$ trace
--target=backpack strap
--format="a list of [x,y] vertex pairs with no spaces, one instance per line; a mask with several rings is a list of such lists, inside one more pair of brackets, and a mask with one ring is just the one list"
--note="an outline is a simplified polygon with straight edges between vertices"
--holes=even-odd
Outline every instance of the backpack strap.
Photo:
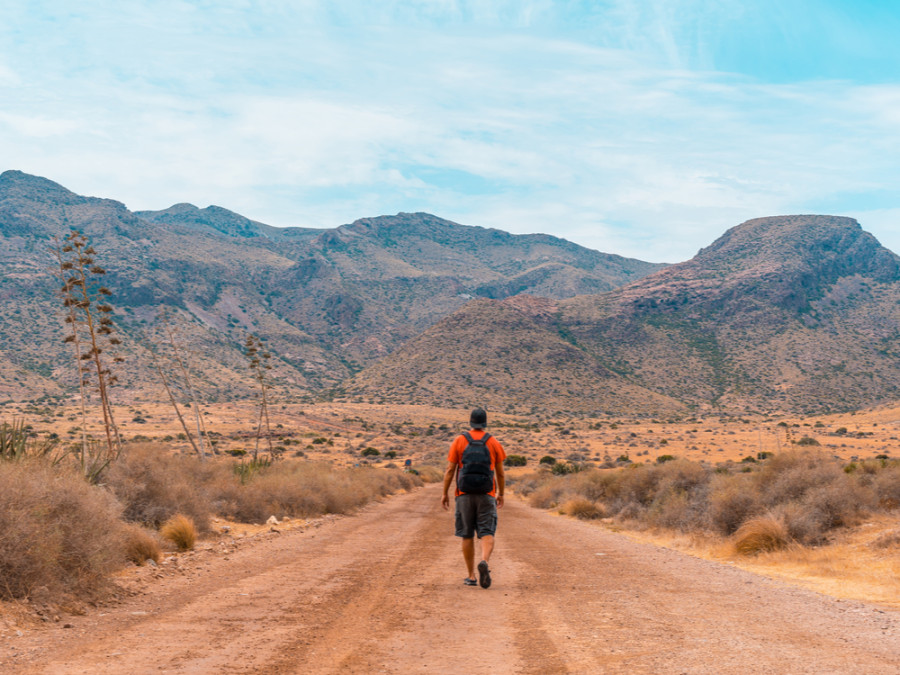
[[467,431],[468,432],[463,432],[462,434],[466,439],[469,444],[471,444],[474,440],[471,436],[469,432]]

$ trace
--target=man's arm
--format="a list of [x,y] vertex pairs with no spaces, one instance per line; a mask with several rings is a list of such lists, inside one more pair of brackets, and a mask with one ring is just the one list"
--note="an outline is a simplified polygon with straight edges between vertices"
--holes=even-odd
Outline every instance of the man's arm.
[[449,489],[455,476],[457,468],[457,464],[449,461],[444,477],[443,486],[442,505],[445,510],[449,510]]
[[503,463],[502,461],[495,464],[495,470],[497,486],[496,499],[498,508],[502,508],[504,500],[505,484],[505,476]]

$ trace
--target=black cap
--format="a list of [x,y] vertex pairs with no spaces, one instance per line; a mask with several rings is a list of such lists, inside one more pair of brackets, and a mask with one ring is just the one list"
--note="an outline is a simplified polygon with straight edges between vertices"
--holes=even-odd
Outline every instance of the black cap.
[[470,426],[474,429],[484,429],[487,424],[487,415],[485,410],[479,407],[472,410],[470,417]]

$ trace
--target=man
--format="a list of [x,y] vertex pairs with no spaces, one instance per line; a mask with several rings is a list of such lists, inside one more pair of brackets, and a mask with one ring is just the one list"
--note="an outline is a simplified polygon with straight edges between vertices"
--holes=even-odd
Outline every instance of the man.
[[[469,575],[463,582],[469,586],[479,585],[486,590],[491,584],[489,561],[493,549],[497,518],[497,509],[503,506],[505,483],[503,461],[506,457],[504,449],[498,440],[486,432],[487,414],[481,407],[471,411],[470,420],[471,431],[458,436],[451,445],[443,485],[442,507],[449,511],[449,491],[451,483],[456,479],[455,534],[462,539],[462,551]],[[474,536],[476,532],[481,544],[482,558],[477,567],[478,582],[475,577],[475,551]]]

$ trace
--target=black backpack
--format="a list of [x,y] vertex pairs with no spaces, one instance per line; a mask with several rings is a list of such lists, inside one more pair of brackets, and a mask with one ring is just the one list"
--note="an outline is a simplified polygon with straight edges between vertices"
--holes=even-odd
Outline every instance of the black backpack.
[[461,466],[458,473],[457,486],[461,492],[469,494],[487,494],[494,489],[494,477],[491,468],[491,455],[486,443],[492,437],[487,432],[480,440],[475,440],[466,431],[463,435],[469,443],[462,453]]

